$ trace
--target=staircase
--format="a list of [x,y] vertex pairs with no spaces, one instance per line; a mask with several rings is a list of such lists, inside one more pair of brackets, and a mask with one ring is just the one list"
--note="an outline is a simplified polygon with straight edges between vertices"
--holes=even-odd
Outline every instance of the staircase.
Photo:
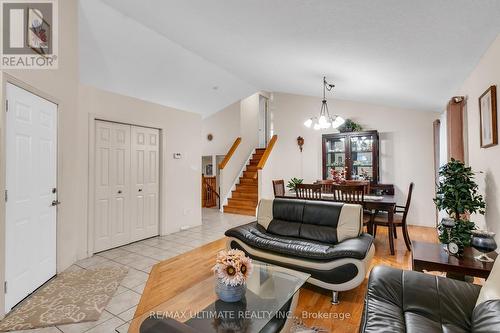
[[231,198],[228,199],[228,204],[223,207],[224,212],[245,215],[255,216],[258,202],[258,174],[257,167],[266,149],[264,148],[258,148],[252,156],[243,173],[243,176],[239,178],[239,184],[236,185],[236,189],[232,191]]

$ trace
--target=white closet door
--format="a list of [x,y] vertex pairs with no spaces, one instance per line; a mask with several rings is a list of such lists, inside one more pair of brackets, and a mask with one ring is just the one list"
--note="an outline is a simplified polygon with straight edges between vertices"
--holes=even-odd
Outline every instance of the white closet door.
[[5,275],[7,290],[5,297],[5,310],[8,311],[16,304],[56,274],[56,217],[57,195],[56,190],[57,168],[57,105],[13,85],[7,84],[6,89],[8,104],[8,111],[6,115],[6,227],[5,241],[6,239]]
[[154,236],[159,234],[159,131],[160,130],[135,126],[132,126],[132,200],[131,242]]
[[131,126],[103,121],[96,121],[95,141],[96,145],[95,154],[95,198],[94,251],[97,252],[123,245],[130,242],[130,186],[130,140]]

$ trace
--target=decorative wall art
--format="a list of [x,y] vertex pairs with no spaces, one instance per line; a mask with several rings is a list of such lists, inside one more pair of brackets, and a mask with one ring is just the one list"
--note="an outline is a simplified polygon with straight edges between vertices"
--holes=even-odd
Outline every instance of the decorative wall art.
[[480,142],[481,148],[487,148],[498,144],[497,114],[497,105],[496,86],[491,86],[480,96],[479,100],[480,122]]

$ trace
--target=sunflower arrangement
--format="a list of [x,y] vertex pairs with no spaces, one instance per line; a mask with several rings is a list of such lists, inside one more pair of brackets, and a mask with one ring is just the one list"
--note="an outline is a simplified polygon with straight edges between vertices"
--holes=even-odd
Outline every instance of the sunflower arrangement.
[[252,260],[248,257],[247,257],[243,251],[235,249],[225,251],[221,251],[217,254],[216,263],[213,268],[216,277],[220,279],[223,284],[230,286],[236,286],[245,284],[252,271],[253,267]]

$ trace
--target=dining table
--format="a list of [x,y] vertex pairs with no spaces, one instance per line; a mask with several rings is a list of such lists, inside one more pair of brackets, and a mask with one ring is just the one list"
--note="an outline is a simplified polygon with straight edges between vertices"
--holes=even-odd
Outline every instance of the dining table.
[[[388,195],[384,194],[382,195],[364,195],[364,209],[374,211],[378,211],[387,212],[388,223],[389,225],[389,230],[393,230],[392,225],[394,222],[394,216],[396,205],[396,199],[394,195]],[[332,193],[321,193],[321,198],[314,200],[327,201],[337,201]],[[299,199],[295,192],[286,191],[283,196],[276,196],[278,197],[292,199]],[[395,253],[393,240],[389,242],[390,246],[390,252],[393,256]],[[368,232],[373,235],[373,229],[370,224],[368,227]],[[388,232],[389,238],[393,238],[394,236],[392,232]]]

